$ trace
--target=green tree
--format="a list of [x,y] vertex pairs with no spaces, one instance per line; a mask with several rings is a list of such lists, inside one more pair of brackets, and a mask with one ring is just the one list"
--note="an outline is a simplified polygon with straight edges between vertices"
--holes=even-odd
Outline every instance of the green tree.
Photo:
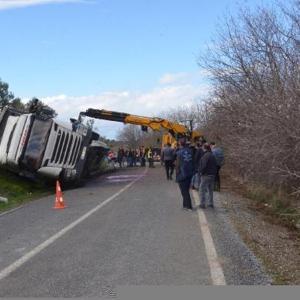
[[32,99],[27,102],[25,106],[27,112],[28,111],[30,113],[37,113],[38,115],[42,115],[46,117],[46,116],[51,118],[52,117],[56,117],[57,115],[56,111],[35,97],[32,98]]
[[11,102],[10,104],[11,106],[19,111],[24,112],[25,110],[25,105],[26,104],[22,103],[20,98],[14,98]]
[[2,81],[0,77],[0,108],[1,108],[9,104],[14,98],[14,97],[13,93],[9,91],[9,87],[8,83]]

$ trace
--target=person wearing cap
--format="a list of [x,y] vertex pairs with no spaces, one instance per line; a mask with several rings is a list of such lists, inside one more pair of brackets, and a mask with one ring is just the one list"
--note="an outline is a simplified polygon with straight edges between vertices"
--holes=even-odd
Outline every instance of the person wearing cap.
[[204,143],[202,148],[203,148],[204,153],[200,160],[199,169],[198,173],[199,173],[201,177],[201,181],[199,189],[201,203],[200,204],[200,208],[204,209],[205,207],[206,209],[206,195],[208,194],[209,198],[208,199],[208,207],[214,208],[213,195],[215,177],[217,172],[217,163],[215,158],[213,154],[212,153],[210,145],[208,143]]
[[192,210],[192,202],[189,189],[194,172],[193,154],[191,149],[187,144],[185,139],[179,140],[180,148],[177,152],[176,161],[176,181],[179,185],[180,190],[183,198],[183,210]]

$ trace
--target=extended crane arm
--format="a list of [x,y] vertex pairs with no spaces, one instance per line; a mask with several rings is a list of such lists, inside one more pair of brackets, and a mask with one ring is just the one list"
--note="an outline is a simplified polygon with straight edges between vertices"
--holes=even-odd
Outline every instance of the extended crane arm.
[[187,128],[183,125],[176,123],[171,122],[165,119],[159,118],[152,118],[134,115],[128,114],[126,113],[94,109],[89,109],[85,112],[81,112],[80,115],[86,116],[98,119],[114,121],[118,122],[122,122],[126,124],[131,124],[144,126],[149,127],[154,130],[159,130],[162,128],[169,130],[171,133],[175,134],[186,135],[189,133]]

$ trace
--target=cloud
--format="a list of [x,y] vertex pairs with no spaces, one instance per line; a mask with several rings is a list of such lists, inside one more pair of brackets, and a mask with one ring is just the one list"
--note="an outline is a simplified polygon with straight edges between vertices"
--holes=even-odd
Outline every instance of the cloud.
[[[151,117],[158,116],[163,112],[182,106],[191,106],[195,100],[207,95],[210,89],[209,84],[204,83],[196,85],[190,84],[175,85],[171,85],[153,88],[152,90],[144,92],[134,91],[110,91],[95,95],[79,96],[61,95],[41,97],[41,100],[56,110],[58,114],[58,118],[66,121],[71,117],[77,117],[79,112],[87,110],[88,108],[103,109],[128,113]],[[97,121],[96,126],[101,134],[110,138],[114,138],[119,130],[123,125],[119,123],[104,121]]]
[[187,73],[181,72],[183,73],[167,73],[162,76],[159,81],[162,84],[170,84],[187,79],[188,75],[188,73]]
[[164,85],[174,85],[192,83],[194,84],[204,82],[202,81],[207,81],[210,75],[209,71],[205,69],[201,69],[194,72],[187,72],[171,73],[167,73],[162,76],[159,80],[159,84]]
[[0,0],[0,10],[16,8],[24,7],[29,6],[46,4],[55,3],[92,3],[88,0]]
[[83,111],[89,108],[95,108],[119,111],[142,115],[153,116],[157,116],[163,111],[180,106],[188,106],[193,104],[195,99],[207,95],[209,89],[209,85],[202,85],[197,87],[187,84],[187,85],[156,88],[148,92],[143,93],[134,91],[105,92],[98,95],[77,96],[61,95],[40,98],[41,100],[52,107],[63,117],[67,116],[67,117],[76,115],[81,111]]

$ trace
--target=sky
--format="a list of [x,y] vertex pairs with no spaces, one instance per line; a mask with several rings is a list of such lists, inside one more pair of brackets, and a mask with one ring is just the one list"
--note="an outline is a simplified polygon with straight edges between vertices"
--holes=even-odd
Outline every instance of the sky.
[[[157,116],[162,112],[181,106],[188,106],[209,94],[210,87],[207,71],[199,67],[197,63],[198,57],[210,43],[225,15],[235,15],[239,7],[253,7],[264,3],[268,4],[276,2],[271,0],[155,0],[0,0],[0,78],[10,84],[10,90],[17,96],[25,100],[33,97],[37,97],[58,111],[58,119],[67,120],[71,117],[77,117],[79,112],[91,108],[106,109],[148,116]],[[100,134],[113,139],[123,125],[111,122],[100,121],[96,125]]]

